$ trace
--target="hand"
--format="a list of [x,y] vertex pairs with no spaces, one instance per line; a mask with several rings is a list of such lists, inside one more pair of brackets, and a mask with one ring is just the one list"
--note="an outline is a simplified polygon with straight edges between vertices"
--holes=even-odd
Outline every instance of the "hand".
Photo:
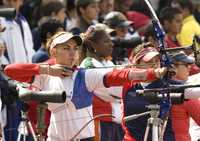
[[171,78],[176,75],[177,71],[174,65],[173,64],[170,68],[169,67],[167,71],[169,72],[167,74],[169,75],[167,76]]
[[1,43],[0,44],[0,55],[1,57],[4,53],[6,49],[5,44]]
[[173,66],[169,68],[164,67],[162,68],[158,68],[154,70],[156,71],[154,71],[157,78],[159,79],[166,75],[167,73],[167,76],[171,78],[172,76],[176,75],[176,70]]
[[165,67],[161,68],[158,68],[154,70],[155,74],[158,79],[162,78],[167,72],[167,68]]
[[0,26],[0,32],[4,32],[6,28],[7,27],[5,27],[1,25]]
[[47,64],[40,64],[40,74],[47,74],[53,76],[61,77],[61,78],[65,77],[72,76],[73,72],[73,70],[69,68],[69,70],[66,66],[55,64],[57,65],[53,65],[51,66]]
[[74,71],[70,68],[67,68],[66,66],[55,64],[57,65],[50,66],[49,73],[49,75],[61,77],[65,77],[72,76],[73,72]]

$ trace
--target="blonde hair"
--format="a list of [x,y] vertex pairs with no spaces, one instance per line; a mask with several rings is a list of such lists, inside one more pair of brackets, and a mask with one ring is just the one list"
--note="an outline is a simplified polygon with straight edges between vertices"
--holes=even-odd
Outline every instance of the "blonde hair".
[[53,36],[48,39],[47,40],[46,47],[45,47],[49,55],[51,56],[51,52],[50,47],[53,41],[58,37],[66,33],[65,31],[58,31],[60,32],[56,32]]
[[149,47],[155,48],[154,44],[151,42],[145,42],[147,43],[143,43],[138,45],[134,48],[132,50],[129,58],[129,62],[133,63],[134,62],[134,58],[136,54],[137,54],[143,49]]

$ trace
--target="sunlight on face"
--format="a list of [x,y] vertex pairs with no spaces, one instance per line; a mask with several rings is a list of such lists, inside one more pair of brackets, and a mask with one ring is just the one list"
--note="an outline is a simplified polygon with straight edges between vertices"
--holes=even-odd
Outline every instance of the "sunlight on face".
[[56,51],[54,56],[55,58],[57,63],[62,65],[66,65],[68,67],[72,67],[78,62],[79,56],[79,47],[77,45],[76,41],[73,39],[71,39],[66,42],[62,44],[58,45],[57,44]]
[[176,76],[175,77],[180,80],[184,80],[184,81],[188,79],[189,76],[190,66],[191,65],[187,64],[181,62],[177,62],[175,65]]

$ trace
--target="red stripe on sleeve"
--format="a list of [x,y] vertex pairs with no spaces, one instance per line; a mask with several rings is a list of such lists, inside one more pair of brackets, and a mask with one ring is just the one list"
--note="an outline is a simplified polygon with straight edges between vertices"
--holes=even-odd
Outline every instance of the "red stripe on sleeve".
[[[127,68],[129,69],[115,70],[114,70],[106,74],[106,76],[104,78],[104,85],[107,87],[115,86],[119,86],[123,85],[128,82],[141,82],[146,80],[155,80],[156,78],[155,74],[153,69],[143,69]],[[136,76],[138,72],[139,72],[143,73],[142,72],[146,71],[147,75],[147,78],[144,80],[143,79],[143,78],[135,80],[129,80],[129,75],[130,71],[136,72]]]
[[39,74],[39,66],[38,64],[34,64],[28,63],[26,64],[11,64],[6,66],[4,70],[5,74],[9,76],[12,79],[22,82],[31,82],[33,78],[33,76]]

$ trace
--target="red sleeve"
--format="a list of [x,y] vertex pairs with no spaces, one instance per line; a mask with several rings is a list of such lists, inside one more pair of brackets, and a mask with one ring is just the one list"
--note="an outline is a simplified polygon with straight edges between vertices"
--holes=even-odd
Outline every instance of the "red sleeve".
[[193,64],[192,64],[190,68],[190,75],[194,75],[195,74],[200,73],[200,69],[197,65]]
[[[129,77],[129,72],[132,71],[136,72],[137,75],[137,72],[146,71],[143,69],[139,69],[131,68],[133,69],[128,68],[130,69],[114,70],[112,71],[107,74],[106,75],[104,78],[104,83],[106,87],[116,86],[120,86],[125,84],[123,83],[130,82]],[[147,72],[147,76],[146,80],[155,80],[156,78],[155,74],[153,69],[147,69],[146,72]],[[136,82],[140,82],[145,80],[137,79],[139,80],[132,80],[132,81]]]
[[185,102],[184,101],[184,106],[187,111],[187,112],[200,127],[200,100],[195,99],[193,100],[189,100]]
[[[9,76],[10,78],[21,82],[25,82],[29,83],[32,82],[34,75],[40,74],[39,73],[39,66],[38,64],[26,63],[17,63],[15,64],[10,64],[6,66],[4,70],[5,74]],[[56,63],[55,59],[48,59],[48,60],[44,62],[50,65],[54,65]]]
[[34,64],[28,63],[26,64],[11,64],[6,66],[4,70],[5,74],[9,76],[12,79],[23,82],[31,82],[33,78],[33,76],[39,74],[39,66],[38,64]]

